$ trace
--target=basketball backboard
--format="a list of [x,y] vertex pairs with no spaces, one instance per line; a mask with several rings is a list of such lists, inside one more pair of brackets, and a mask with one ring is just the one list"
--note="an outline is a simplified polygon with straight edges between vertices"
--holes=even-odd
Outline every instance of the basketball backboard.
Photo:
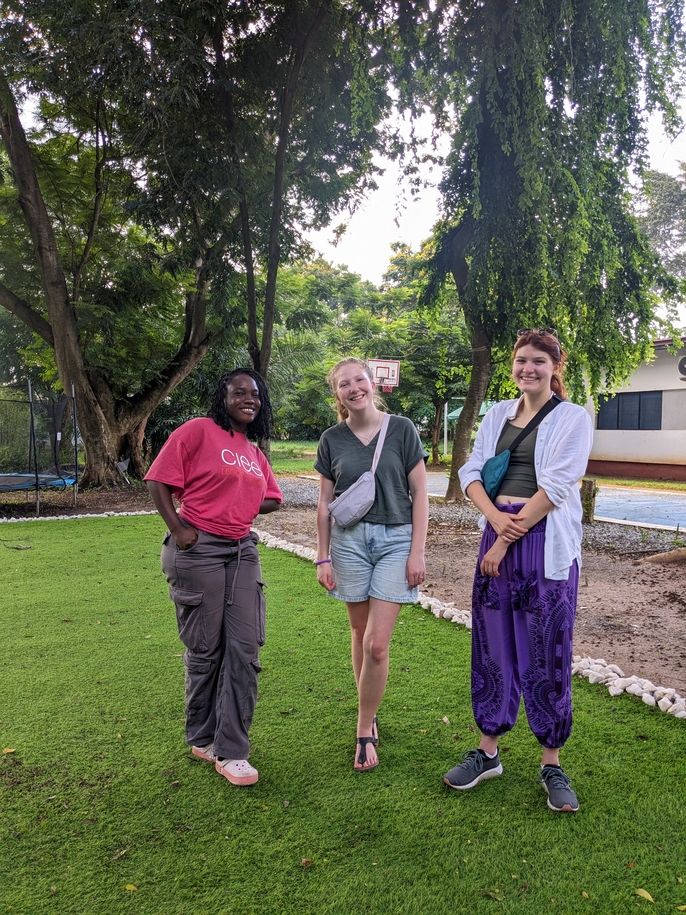
[[399,373],[400,361],[393,359],[369,359],[368,363],[372,371],[375,383],[382,388],[385,393],[390,393],[399,383]]

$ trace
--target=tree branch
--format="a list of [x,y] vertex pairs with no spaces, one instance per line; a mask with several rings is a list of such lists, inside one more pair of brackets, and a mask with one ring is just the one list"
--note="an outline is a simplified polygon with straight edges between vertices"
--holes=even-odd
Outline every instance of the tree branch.
[[235,173],[239,202],[239,212],[246,278],[248,333],[248,348],[255,370],[260,371],[260,349],[257,336],[257,300],[254,265],[254,257],[248,205],[240,158],[237,147],[236,134],[236,121],[232,95],[228,88],[229,80],[223,49],[223,19],[217,19],[212,38],[217,74],[216,87],[220,100],[228,138],[231,162]]
[[0,282],[0,304],[9,312],[18,318],[45,341],[49,346],[54,347],[54,338],[51,325],[36,311],[26,302],[18,297]]
[[280,239],[283,204],[285,172],[285,161],[289,140],[295,96],[302,67],[307,55],[324,20],[325,12],[330,5],[329,0],[323,0],[314,16],[310,27],[302,36],[301,40],[291,50],[286,79],[280,98],[280,119],[277,144],[272,199],[272,209],[268,245],[267,272],[264,307],[262,342],[259,359],[261,372],[266,375],[271,355],[277,275],[280,259]]
[[102,175],[107,156],[106,147],[101,150],[100,141],[101,134],[100,117],[100,108],[101,100],[98,98],[95,120],[95,159],[94,178],[95,194],[93,202],[93,210],[88,228],[86,241],[76,271],[72,288],[72,300],[74,304],[79,300],[83,275],[91,252],[103,207],[106,193],[106,187],[102,181]]
[[190,343],[184,342],[175,355],[157,376],[132,398],[117,403],[118,420],[124,422],[128,429],[133,428],[149,415],[176,386],[186,378],[207,352],[211,341],[208,334],[200,343]]
[[[52,341],[60,380],[65,390],[69,390],[72,383],[79,384],[84,375],[84,361],[80,346],[76,317],[71,302],[54,232],[38,181],[31,153],[10,87],[3,73],[0,70],[0,134],[8,152],[18,193],[18,201],[31,237],[45,295],[48,320],[55,333]],[[86,404],[81,404],[81,413],[86,408]],[[95,407],[90,402],[88,408]]]
[[0,72],[0,134],[6,146],[14,174],[19,203],[33,242],[47,299],[49,314],[54,301],[65,307],[69,301],[65,277],[60,263],[56,240],[38,182],[24,130],[20,120],[13,96],[4,74]]

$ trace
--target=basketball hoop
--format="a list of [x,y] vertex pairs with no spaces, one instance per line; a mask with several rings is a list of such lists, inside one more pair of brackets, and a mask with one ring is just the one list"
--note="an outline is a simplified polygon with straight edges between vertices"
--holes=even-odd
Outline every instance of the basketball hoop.
[[385,393],[391,393],[399,384],[399,372],[400,364],[399,360],[391,359],[369,359],[368,362],[372,371],[375,383]]

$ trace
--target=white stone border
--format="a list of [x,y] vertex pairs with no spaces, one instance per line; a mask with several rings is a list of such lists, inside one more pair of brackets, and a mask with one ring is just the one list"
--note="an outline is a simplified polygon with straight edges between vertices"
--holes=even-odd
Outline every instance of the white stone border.
[[[625,677],[624,673],[617,665],[609,664],[603,659],[593,659],[589,657],[574,656],[573,660],[572,673],[587,679],[592,683],[606,685],[611,696],[617,696],[623,692],[641,697],[645,704],[680,719],[686,719],[686,698],[681,697],[675,689],[656,686],[649,680],[636,676]],[[418,603],[435,617],[465,626],[468,630],[472,628],[471,612],[459,609],[452,603],[446,603],[437,598],[420,593]],[[310,548],[294,544],[258,530],[256,531],[261,543],[270,548],[280,549],[294,554],[308,561],[315,561],[316,552]]]
[[611,696],[617,696],[623,692],[640,697],[645,704],[658,709],[680,719],[686,718],[686,699],[680,696],[675,689],[655,685],[649,680],[636,675],[626,677],[621,669],[616,664],[609,664],[603,659],[575,656],[573,660],[572,673],[587,678],[591,683],[606,685]]
[[153,515],[158,514],[156,510],[139,510],[125,512],[119,511],[115,511],[99,513],[86,513],[80,514],[39,517],[0,518],[0,524],[9,523],[16,523],[41,521],[57,521],[80,520],[88,518],[95,518],[136,516]]
[[[605,659],[596,659],[574,655],[571,673],[588,679],[590,683],[606,685],[611,696],[617,696],[624,692],[641,698],[646,705],[660,710],[678,719],[686,719],[686,698],[680,696],[675,689],[657,686],[650,681],[637,675],[627,677],[617,665],[607,663]],[[418,603],[435,617],[472,628],[471,612],[456,608],[454,604],[420,593]],[[315,550],[276,537],[266,532],[255,530],[260,542],[269,548],[279,549],[293,554],[308,561],[316,560]],[[29,518],[0,519],[0,523],[31,521],[77,520],[87,518],[120,517],[150,515],[158,514],[154,509],[128,512],[109,512],[98,514],[86,514]]]

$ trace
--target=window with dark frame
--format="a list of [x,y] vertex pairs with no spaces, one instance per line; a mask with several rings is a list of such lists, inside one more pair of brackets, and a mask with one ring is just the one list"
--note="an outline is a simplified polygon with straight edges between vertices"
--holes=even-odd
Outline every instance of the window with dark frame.
[[598,430],[660,430],[662,426],[662,391],[644,391],[623,393],[609,397],[601,396],[599,400],[599,407],[596,426]]

